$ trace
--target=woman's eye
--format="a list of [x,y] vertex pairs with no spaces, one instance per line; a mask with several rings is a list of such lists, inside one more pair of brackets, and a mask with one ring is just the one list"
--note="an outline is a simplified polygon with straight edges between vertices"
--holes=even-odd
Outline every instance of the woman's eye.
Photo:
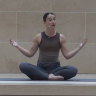
[[52,21],[52,19],[49,19],[49,21]]

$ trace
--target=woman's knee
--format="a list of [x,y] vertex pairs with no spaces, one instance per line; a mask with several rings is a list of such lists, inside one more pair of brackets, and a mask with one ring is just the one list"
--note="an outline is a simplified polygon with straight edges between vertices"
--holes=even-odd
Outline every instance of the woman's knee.
[[68,71],[66,78],[65,76],[65,80],[69,79],[75,76],[76,76],[76,75],[78,71],[78,69],[76,67],[72,66],[67,66],[66,69],[67,67]]
[[26,70],[28,63],[22,62],[19,66],[19,67],[22,73],[25,69]]
[[75,75],[79,72],[78,71],[77,67],[71,66],[70,67],[71,72],[74,78],[74,76],[77,76]]

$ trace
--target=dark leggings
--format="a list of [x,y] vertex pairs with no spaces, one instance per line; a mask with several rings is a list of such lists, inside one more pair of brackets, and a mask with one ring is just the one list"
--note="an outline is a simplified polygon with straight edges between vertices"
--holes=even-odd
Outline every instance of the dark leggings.
[[65,80],[69,79],[73,77],[77,74],[77,68],[72,66],[67,66],[61,67],[59,62],[55,62],[57,63],[45,63],[47,64],[43,63],[38,63],[37,66],[33,65],[29,63],[21,63],[19,67],[20,67],[21,72],[22,72],[27,75],[30,79],[35,80],[48,80],[48,76],[51,72],[52,73],[57,76],[63,76],[64,77],[64,81]]

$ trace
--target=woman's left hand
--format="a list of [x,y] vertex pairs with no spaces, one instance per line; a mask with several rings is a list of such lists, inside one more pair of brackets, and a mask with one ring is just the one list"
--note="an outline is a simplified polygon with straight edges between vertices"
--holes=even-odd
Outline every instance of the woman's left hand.
[[88,38],[84,39],[85,40],[80,43],[80,48],[81,48],[87,43],[88,39],[86,39]]

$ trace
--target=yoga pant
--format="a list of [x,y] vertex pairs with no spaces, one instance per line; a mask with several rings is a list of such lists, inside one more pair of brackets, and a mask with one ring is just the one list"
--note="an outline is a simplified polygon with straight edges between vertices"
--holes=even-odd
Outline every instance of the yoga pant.
[[50,73],[52,73],[57,76],[63,76],[64,77],[64,81],[65,80],[69,79],[73,77],[77,74],[77,68],[72,66],[66,66],[62,67],[60,66],[60,62],[52,63],[42,63],[38,62],[36,67],[36,65],[33,65],[29,63],[21,63],[19,67],[22,73],[26,74],[30,79],[35,80],[48,80],[48,77]]

